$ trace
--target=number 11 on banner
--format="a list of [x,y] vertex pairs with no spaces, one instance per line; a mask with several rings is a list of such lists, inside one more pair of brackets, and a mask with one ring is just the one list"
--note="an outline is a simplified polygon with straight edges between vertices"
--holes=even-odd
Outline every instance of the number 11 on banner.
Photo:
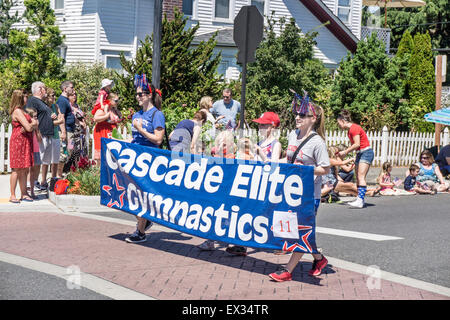
[[274,237],[295,239],[299,239],[298,226],[297,213],[290,211],[273,211],[272,229]]

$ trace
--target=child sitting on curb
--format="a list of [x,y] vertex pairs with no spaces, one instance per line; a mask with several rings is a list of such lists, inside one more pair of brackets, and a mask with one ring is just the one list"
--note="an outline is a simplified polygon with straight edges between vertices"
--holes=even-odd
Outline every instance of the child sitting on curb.
[[382,166],[382,170],[379,175],[377,179],[377,182],[381,188],[380,193],[382,195],[409,195],[412,193],[407,191],[396,188],[394,188],[398,186],[402,183],[400,179],[396,179],[393,181],[391,177],[392,166],[389,162],[385,162]]
[[409,192],[421,194],[435,194],[436,192],[435,190],[431,190],[427,185],[421,185],[418,181],[416,186],[416,178],[419,174],[420,169],[418,165],[412,164],[409,168],[409,173],[410,173],[404,182],[404,189]]

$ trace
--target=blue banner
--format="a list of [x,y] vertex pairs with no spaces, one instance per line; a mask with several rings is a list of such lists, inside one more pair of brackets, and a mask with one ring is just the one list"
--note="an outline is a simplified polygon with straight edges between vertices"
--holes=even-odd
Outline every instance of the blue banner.
[[198,237],[249,247],[313,253],[317,253],[315,238],[314,186],[313,167],[278,163],[266,163],[254,161],[207,157],[202,157],[197,155],[172,153],[171,151],[142,146],[121,141],[101,138],[101,204],[109,207],[118,209],[152,221],[169,228]]

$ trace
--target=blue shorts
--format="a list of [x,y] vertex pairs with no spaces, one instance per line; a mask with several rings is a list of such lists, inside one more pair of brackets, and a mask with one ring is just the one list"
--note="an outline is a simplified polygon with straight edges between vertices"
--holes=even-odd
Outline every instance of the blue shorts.
[[374,158],[374,153],[373,149],[370,148],[361,152],[358,152],[356,156],[355,163],[356,164],[358,164],[360,162],[366,163],[370,165],[373,162]]

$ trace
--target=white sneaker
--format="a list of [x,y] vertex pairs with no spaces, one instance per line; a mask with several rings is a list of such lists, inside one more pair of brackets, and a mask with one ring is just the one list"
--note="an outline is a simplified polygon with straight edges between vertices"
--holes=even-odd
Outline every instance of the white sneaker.
[[206,241],[199,245],[197,247],[202,250],[206,251],[210,251],[215,250],[215,241],[210,240],[206,240]]
[[363,208],[364,206],[364,200],[358,197],[357,199],[353,201],[348,203],[348,205],[349,205],[356,208]]

